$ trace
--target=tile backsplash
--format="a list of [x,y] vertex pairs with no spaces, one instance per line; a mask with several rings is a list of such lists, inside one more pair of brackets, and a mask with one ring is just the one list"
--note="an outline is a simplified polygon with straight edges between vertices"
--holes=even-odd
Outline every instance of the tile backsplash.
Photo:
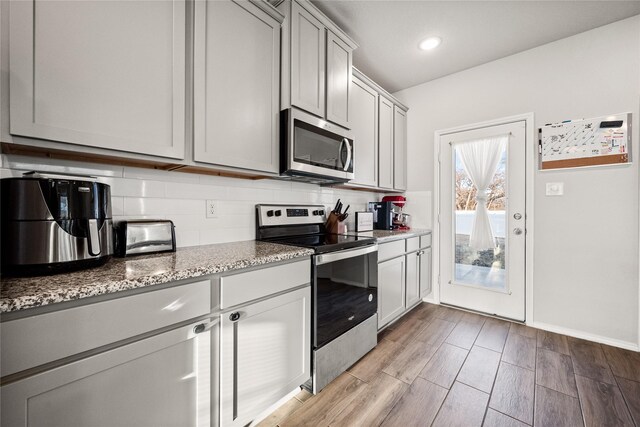
[[[317,185],[270,179],[252,180],[146,169],[39,158],[15,155],[1,155],[0,177],[21,176],[23,172],[34,170],[46,172],[79,174],[97,176],[99,180],[111,186],[113,220],[151,218],[172,220],[176,227],[176,240],[179,247],[255,239],[255,203],[303,203],[320,204],[331,209],[339,197],[345,205],[351,204],[350,212],[365,210],[367,202],[381,199],[382,194],[370,192],[321,187]],[[216,218],[206,218],[206,200],[216,200],[218,213]],[[348,229],[353,230],[353,214],[347,220]]]

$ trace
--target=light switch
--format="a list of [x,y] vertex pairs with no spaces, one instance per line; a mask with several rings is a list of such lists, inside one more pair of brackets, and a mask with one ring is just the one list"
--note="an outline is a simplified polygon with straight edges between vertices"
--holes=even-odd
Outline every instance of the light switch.
[[549,196],[562,196],[564,193],[564,183],[562,182],[553,182],[549,183],[546,183],[546,195]]

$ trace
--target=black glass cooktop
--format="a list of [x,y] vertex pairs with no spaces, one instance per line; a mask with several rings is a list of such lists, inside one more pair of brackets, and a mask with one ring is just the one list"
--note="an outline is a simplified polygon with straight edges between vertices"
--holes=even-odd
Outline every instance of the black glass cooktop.
[[325,253],[373,244],[375,243],[375,239],[371,237],[363,237],[348,235],[327,234],[316,234],[284,237],[270,240],[276,243],[280,243],[295,246],[305,247],[314,249],[316,253]]

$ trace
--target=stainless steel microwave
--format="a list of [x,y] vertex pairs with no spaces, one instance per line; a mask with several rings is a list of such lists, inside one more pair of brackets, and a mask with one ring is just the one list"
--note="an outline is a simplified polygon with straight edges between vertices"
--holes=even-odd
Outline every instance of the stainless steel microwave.
[[354,140],[349,131],[310,114],[294,108],[281,111],[281,174],[300,180],[317,183],[344,182],[354,179]]

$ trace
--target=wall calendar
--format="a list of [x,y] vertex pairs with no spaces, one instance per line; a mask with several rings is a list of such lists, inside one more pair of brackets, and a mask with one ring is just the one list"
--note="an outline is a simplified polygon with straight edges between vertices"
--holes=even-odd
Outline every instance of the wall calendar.
[[630,150],[631,146],[631,113],[620,114],[589,119],[575,120],[570,120],[554,124],[548,124],[539,129],[539,147],[540,169],[546,170],[551,169],[606,165],[626,164],[631,162]]

